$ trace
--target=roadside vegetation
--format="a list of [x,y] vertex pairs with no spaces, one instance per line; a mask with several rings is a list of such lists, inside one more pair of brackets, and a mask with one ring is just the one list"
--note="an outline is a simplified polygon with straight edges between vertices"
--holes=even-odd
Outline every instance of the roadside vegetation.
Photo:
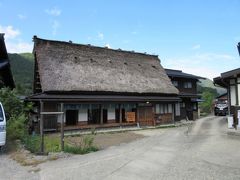
[[201,115],[204,116],[209,114],[212,113],[213,109],[213,103],[215,98],[219,95],[216,89],[211,88],[209,87],[205,87],[199,86],[198,89],[198,93],[200,93],[202,97],[200,98],[204,101],[200,103],[199,102],[199,106],[201,111]]
[[[26,149],[33,153],[38,153],[40,149],[40,135],[33,135],[29,134],[29,113],[32,108],[32,103],[24,102],[19,99],[17,90],[11,90],[8,88],[2,88],[0,91],[0,95],[1,103],[3,104],[6,115],[7,121],[7,150],[11,150],[16,148],[16,141],[19,140],[23,145]],[[80,141],[78,143],[74,143],[70,141],[65,141],[65,152],[76,154],[83,154],[99,150],[93,145],[94,135],[89,135],[80,137]],[[61,152],[60,143],[60,138],[57,136],[46,135],[44,139],[45,152]]]

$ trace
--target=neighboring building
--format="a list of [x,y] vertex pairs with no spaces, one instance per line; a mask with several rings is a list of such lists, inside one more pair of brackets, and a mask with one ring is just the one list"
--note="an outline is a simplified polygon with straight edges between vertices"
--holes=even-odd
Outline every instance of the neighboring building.
[[235,125],[238,124],[237,111],[240,110],[240,68],[239,68],[237,69],[236,69],[222,73],[221,74],[220,76],[213,79],[215,84],[226,88],[228,93],[228,106],[230,107],[229,110],[229,114],[232,114],[234,118],[234,121]]
[[10,65],[7,50],[5,44],[4,38],[4,34],[2,33],[0,33],[0,88],[3,87],[10,87],[8,88],[13,89],[15,86],[12,74],[10,67]]
[[[64,103],[64,109],[65,115],[64,120],[66,128],[80,128],[103,127],[135,124],[139,123],[141,126],[150,125],[156,125],[162,123],[174,123],[175,103],[179,101],[178,95],[178,91],[172,84],[161,65],[158,56],[134,52],[130,51],[116,50],[88,45],[75,44],[71,42],[65,42],[41,39],[34,36],[34,47],[33,51],[35,59],[34,78],[34,94],[27,99],[36,102],[39,106],[39,101],[44,103],[43,109],[38,111],[60,111],[60,103]],[[60,120],[55,115],[45,116],[45,129],[57,129],[57,125]]]
[[[233,115],[234,123],[235,128],[239,123],[240,113],[238,113],[238,110],[240,110],[240,68],[238,68],[233,70],[221,73],[221,75],[220,76],[213,79],[214,83],[227,89],[228,105],[228,113],[229,115]],[[237,48],[240,56],[240,41],[237,46]]]
[[179,91],[179,97],[181,98],[181,102],[176,104],[175,110],[179,109],[179,105],[180,107],[180,111],[175,113],[175,120],[179,120],[188,118],[190,120],[194,120],[198,118],[198,107],[199,97],[200,97],[197,93],[197,82],[201,79],[205,79],[205,78],[182,72],[181,70],[165,69],[166,72],[173,84]]

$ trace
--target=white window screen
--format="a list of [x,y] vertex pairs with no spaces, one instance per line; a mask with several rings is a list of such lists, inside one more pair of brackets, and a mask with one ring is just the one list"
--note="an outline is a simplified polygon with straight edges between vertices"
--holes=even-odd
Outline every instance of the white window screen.
[[160,112],[160,108],[159,104],[156,104],[156,114],[159,114]]
[[168,113],[172,113],[172,104],[168,104]]

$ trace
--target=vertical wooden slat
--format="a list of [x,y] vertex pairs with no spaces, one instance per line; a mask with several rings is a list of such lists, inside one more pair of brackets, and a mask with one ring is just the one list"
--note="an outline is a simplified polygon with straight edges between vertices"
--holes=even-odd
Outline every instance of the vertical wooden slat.
[[100,123],[102,126],[103,122],[103,108],[101,103],[100,105]]
[[41,140],[40,149],[40,153],[43,154],[44,152],[44,129],[43,116],[42,112],[43,112],[44,105],[42,101],[40,101],[40,134]]
[[119,106],[119,114],[120,112],[119,117],[119,122],[121,126],[122,124],[122,108],[120,103]]
[[[61,116],[61,151],[64,151],[64,113],[62,113]],[[61,103],[61,112],[64,112],[63,103]]]

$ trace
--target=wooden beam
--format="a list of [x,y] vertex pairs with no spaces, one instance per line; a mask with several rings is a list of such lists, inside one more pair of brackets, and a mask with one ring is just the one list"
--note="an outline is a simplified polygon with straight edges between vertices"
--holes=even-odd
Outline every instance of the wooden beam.
[[42,112],[44,107],[44,103],[41,101],[40,100],[40,136],[41,138],[40,151],[41,154],[44,154],[44,125],[43,118],[43,114],[41,114],[41,112]]
[[61,151],[64,151],[64,114],[63,111],[64,113],[63,103],[61,103]]
[[44,115],[60,115],[64,113],[65,112],[42,112],[39,114]]

